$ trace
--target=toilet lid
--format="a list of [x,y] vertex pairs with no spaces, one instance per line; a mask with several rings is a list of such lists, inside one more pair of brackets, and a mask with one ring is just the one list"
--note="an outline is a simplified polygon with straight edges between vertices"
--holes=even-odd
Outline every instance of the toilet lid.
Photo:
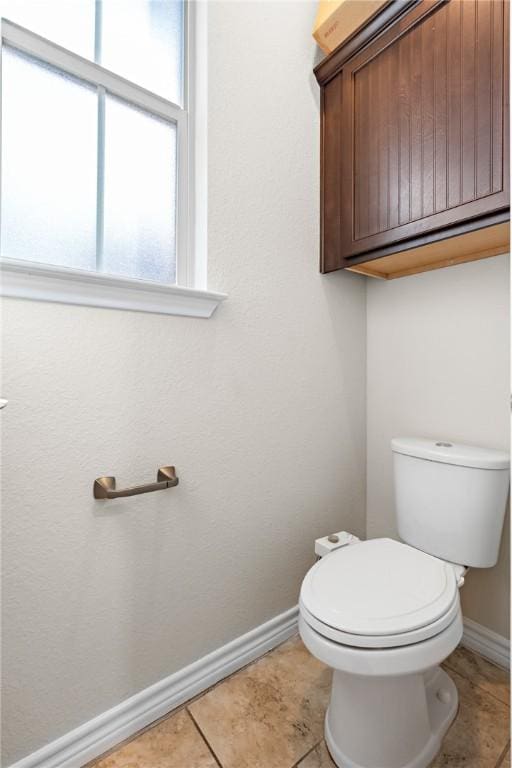
[[301,604],[308,614],[320,623],[347,635],[372,636],[390,636],[412,633],[419,628],[439,624],[438,620],[454,611],[458,604],[458,591],[455,570],[451,564],[391,539],[374,539],[338,549],[321,559],[306,575],[301,590]]

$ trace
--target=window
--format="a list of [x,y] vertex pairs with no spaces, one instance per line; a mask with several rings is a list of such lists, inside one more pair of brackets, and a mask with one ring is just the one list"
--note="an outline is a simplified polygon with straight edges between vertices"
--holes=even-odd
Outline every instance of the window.
[[204,11],[201,3],[186,3],[182,0],[2,0],[2,176],[1,215],[2,292],[6,295],[184,314],[209,315],[223,296],[205,291],[205,200],[204,135],[204,62]]

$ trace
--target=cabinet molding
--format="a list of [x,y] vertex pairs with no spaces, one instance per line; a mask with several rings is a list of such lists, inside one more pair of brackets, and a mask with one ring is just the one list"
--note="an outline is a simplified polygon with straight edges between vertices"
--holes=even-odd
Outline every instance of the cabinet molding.
[[443,267],[450,266],[508,253],[509,249],[509,226],[508,222],[480,229],[398,253],[389,256],[385,256],[369,262],[346,268],[350,271],[373,277],[388,280],[420,273]]

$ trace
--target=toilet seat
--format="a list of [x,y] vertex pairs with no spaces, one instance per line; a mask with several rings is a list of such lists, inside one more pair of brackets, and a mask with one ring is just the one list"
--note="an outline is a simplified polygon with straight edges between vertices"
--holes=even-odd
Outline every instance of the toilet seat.
[[333,641],[345,645],[363,648],[388,648],[409,645],[434,637],[451,624],[459,611],[459,600],[456,566],[391,539],[375,539],[338,549],[321,559],[306,575],[301,589],[300,608],[303,618],[316,632]]
[[368,648],[379,649],[394,648],[414,644],[433,637],[440,633],[454,621],[460,609],[460,602],[457,595],[449,611],[439,619],[431,624],[415,630],[394,635],[369,636],[352,634],[343,632],[321,622],[317,619],[305,608],[304,604],[300,601],[300,612],[306,623],[317,632],[326,638],[342,645],[351,646],[358,648]]

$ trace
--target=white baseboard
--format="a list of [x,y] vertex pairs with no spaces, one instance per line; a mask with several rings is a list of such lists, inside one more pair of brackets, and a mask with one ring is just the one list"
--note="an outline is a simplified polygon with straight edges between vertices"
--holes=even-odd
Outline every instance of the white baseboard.
[[[296,606],[281,614],[170,676],[151,686],[10,766],[10,768],[78,768],[134,734],[140,730],[291,637],[297,630],[298,610]],[[464,631],[461,644],[504,668],[510,668],[510,642],[501,636],[469,619],[464,619]]]
[[465,647],[478,653],[489,660],[502,667],[510,669],[510,641],[487,628],[470,619],[465,618],[463,634],[461,644]]
[[298,607],[294,607],[166,678],[151,686],[10,766],[10,768],[78,768],[101,754],[216,683],[262,655],[290,637],[297,631]]

